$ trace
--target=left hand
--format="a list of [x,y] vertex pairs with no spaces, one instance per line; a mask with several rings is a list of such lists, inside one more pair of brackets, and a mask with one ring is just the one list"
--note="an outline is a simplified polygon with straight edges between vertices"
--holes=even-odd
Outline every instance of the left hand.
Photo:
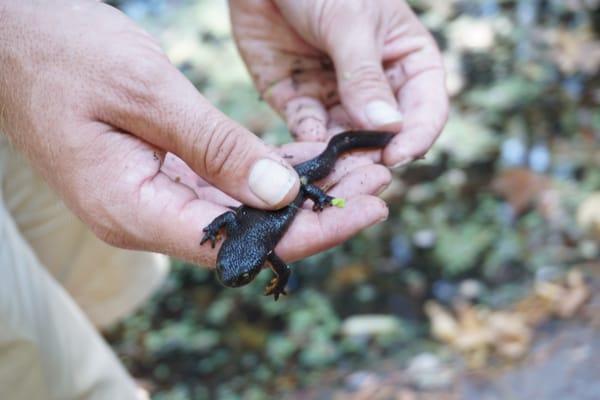
[[258,89],[266,101],[286,119],[291,132],[299,140],[326,140],[332,133],[351,128],[382,129],[399,133],[383,153],[383,162],[389,166],[401,166],[424,155],[438,136],[447,118],[448,104],[441,56],[433,38],[404,1],[373,0],[230,0],[231,18],[236,41]]

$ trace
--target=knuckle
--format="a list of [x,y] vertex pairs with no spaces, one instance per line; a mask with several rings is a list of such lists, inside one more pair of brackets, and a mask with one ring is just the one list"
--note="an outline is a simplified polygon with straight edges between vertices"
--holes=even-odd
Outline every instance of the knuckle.
[[145,86],[149,86],[161,81],[162,77],[164,74],[164,67],[163,63],[156,60],[140,60],[133,63],[129,63],[126,72],[127,78],[133,82],[137,82]]
[[123,97],[126,102],[146,107],[156,105],[160,98],[160,93],[165,84],[165,79],[167,72],[173,66],[164,57],[152,52],[152,54],[141,54],[135,57],[129,56],[125,57],[121,60],[114,63],[111,69],[113,87],[118,94]]
[[[347,0],[343,2],[343,6],[340,6],[340,2],[330,1],[325,1],[319,2],[321,7],[315,7],[313,13],[311,20],[315,26],[313,30],[318,33],[318,37],[330,46],[335,45],[339,40],[340,33],[349,31],[348,21],[365,21],[369,25],[370,19],[364,17],[373,14],[373,8],[370,2],[358,0]],[[360,27],[355,26],[350,26],[350,30],[355,30]]]
[[363,64],[358,66],[345,77],[346,84],[346,88],[352,90],[371,90],[375,87],[378,87],[384,84],[387,84],[387,80],[382,70],[381,66],[369,63],[370,64]]
[[130,65],[125,77],[128,81],[127,92],[127,97],[135,103],[139,103],[145,106],[154,104],[158,94],[157,91],[162,81],[165,71],[161,63],[146,61],[141,61]]
[[204,135],[204,138],[195,139],[202,142],[203,166],[204,170],[209,176],[216,177],[221,175],[227,171],[239,171],[246,157],[248,147],[244,145],[244,141],[240,140],[238,129],[234,124],[227,122],[218,122],[212,125],[212,129]]

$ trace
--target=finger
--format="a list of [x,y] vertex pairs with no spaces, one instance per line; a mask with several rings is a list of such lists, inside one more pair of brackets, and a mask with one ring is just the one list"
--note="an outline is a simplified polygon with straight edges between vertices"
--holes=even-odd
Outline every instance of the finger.
[[402,86],[398,93],[398,100],[405,117],[403,127],[400,133],[396,135],[384,151],[384,161],[386,165],[397,167],[404,165],[423,156],[433,144],[441,132],[448,116],[448,97],[446,91],[444,73],[441,68],[427,69],[413,77]]
[[343,106],[338,104],[334,106],[329,109],[329,120],[327,128],[329,136],[332,136],[341,132],[353,129],[355,126],[352,121],[352,120]]
[[[310,69],[302,70],[302,72],[294,73],[290,76],[288,75],[277,81],[272,82],[272,84],[261,91],[262,97],[267,102],[283,117],[287,117],[287,108],[289,103],[299,98],[307,98],[314,99],[326,107],[339,103],[339,97],[337,89],[336,76],[333,70],[330,71],[322,68],[330,68],[326,65],[324,66],[319,66],[315,69]],[[294,70],[295,66],[290,68]]]
[[358,196],[347,200],[345,208],[329,208],[319,213],[308,210],[301,210],[285,236],[276,248],[277,254],[287,261],[291,262],[328,249],[344,242],[362,230],[386,219],[388,214],[387,207],[383,201],[376,197],[370,196]]
[[290,165],[257,137],[224,115],[205,100],[188,80],[168,62],[153,54],[151,58],[138,57],[137,66],[119,75],[112,89],[119,92],[119,96],[110,96],[103,108],[104,113],[98,117],[103,121],[133,134],[162,149],[178,155],[199,176],[241,202],[260,208],[279,208],[288,203],[296,196],[299,186],[298,176]]
[[[269,103],[279,114],[287,120],[291,133],[296,134],[299,140],[322,140],[322,128],[311,123],[299,124],[292,114],[297,106],[297,100],[310,99],[312,103],[332,104],[337,98],[335,75],[331,61],[318,50],[303,40],[282,16],[280,8],[274,2],[259,0],[232,0],[230,6],[233,31],[236,42],[252,78],[263,99]],[[270,35],[266,35],[256,26],[269,26]],[[314,116],[321,119],[318,110]]]
[[[370,2],[352,2],[348,4],[341,2],[320,2],[318,7],[309,8],[305,2],[286,0],[275,0],[279,10],[305,41],[328,54],[334,63],[338,87],[338,94],[342,103],[348,110],[355,124],[362,128],[399,130],[401,122],[401,116],[397,108],[395,99],[384,74],[382,66],[382,48],[384,44],[384,29],[381,29],[382,21],[392,15],[383,11],[388,7],[373,7]],[[326,99],[322,103],[327,106],[336,104]],[[331,98],[335,98],[335,91],[331,91]]]
[[443,62],[440,52],[434,39],[409,10],[413,22],[409,25],[413,28],[401,37],[391,38],[387,41],[384,51],[385,66],[387,78],[397,97],[400,109],[405,117],[401,132],[388,147],[385,154],[386,165],[401,166],[423,156],[433,143],[439,134],[447,118],[448,110],[448,97],[446,91]]
[[377,195],[387,188],[392,180],[392,176],[388,168],[374,164],[355,169],[340,180],[328,193],[331,196],[347,199],[361,195]]
[[375,151],[358,151],[343,156],[339,158],[334,167],[328,176],[318,182],[318,185],[322,187],[326,190],[341,181],[346,176],[354,171],[374,164],[379,157]]
[[327,133],[326,124],[327,126],[327,112],[321,102],[311,97],[297,97],[288,102],[285,111],[285,118],[292,136],[298,140],[307,141],[322,141],[326,139]]
[[[343,18],[335,18],[330,30],[327,49],[334,62],[337,74],[338,89],[342,103],[348,112],[354,123],[363,128],[381,129],[395,131],[400,129],[402,122],[402,116],[399,112],[394,94],[388,82],[382,66],[382,41],[377,37],[375,27],[370,23],[348,25]],[[357,20],[354,15],[345,20]]]

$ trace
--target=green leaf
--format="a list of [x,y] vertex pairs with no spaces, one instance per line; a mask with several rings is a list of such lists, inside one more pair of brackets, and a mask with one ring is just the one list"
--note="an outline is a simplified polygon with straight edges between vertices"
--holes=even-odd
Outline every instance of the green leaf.
[[332,206],[334,206],[340,208],[344,208],[346,204],[345,199],[341,198],[334,198],[331,202]]

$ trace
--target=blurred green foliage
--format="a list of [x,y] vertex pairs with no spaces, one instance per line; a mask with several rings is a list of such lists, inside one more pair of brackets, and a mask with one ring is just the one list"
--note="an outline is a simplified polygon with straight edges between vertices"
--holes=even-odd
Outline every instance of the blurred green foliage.
[[[599,54],[600,12],[596,1],[506,0],[412,0],[411,4],[439,42],[446,61],[453,110],[446,130],[426,159],[397,174],[395,183],[383,194],[391,209],[389,220],[335,249],[294,264],[288,296],[276,303],[261,295],[269,274],[264,272],[252,285],[236,290],[221,288],[209,270],[174,261],[169,281],[148,305],[110,332],[107,337],[131,373],[149,383],[157,399],[218,398],[260,399],[289,391],[345,373],[379,363],[382,358],[401,360],[428,344],[421,304],[430,297],[447,304],[461,295],[461,281],[474,279],[482,288],[474,300],[500,308],[524,293],[530,281],[558,273],[575,264],[599,258],[598,244],[578,228],[573,218],[580,200],[600,188],[600,123]],[[123,0],[114,2],[161,40],[169,56],[209,100],[273,144],[289,141],[283,122],[257,97],[231,40],[225,1]],[[351,334],[345,330],[349,318],[366,314],[382,315],[401,328],[392,332]]]

